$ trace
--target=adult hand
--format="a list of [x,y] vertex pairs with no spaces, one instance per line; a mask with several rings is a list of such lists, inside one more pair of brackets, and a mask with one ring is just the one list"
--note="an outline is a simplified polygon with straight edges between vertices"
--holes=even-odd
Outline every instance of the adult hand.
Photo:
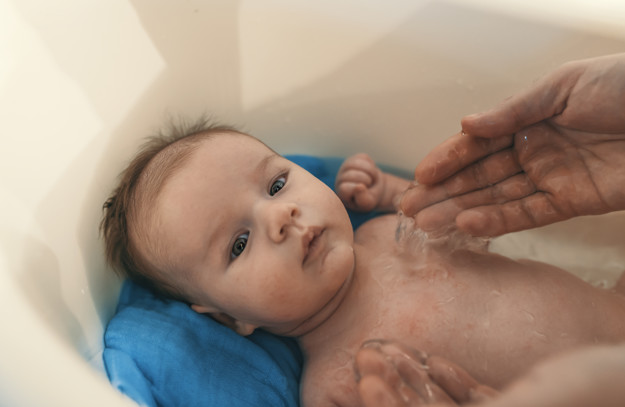
[[547,359],[500,393],[486,386],[481,385],[460,367],[442,358],[429,357],[395,342],[383,341],[376,347],[363,347],[355,359],[359,380],[359,391],[364,407],[388,407],[434,405],[441,407],[458,405],[480,407],[584,407],[597,405],[604,407],[619,407],[625,404],[625,388],[622,384],[625,380],[625,345],[589,347]]
[[355,360],[355,367],[358,380],[358,390],[364,407],[394,407],[432,405],[445,406],[456,406],[474,402],[489,400],[498,395],[496,391],[479,383],[460,367],[442,357],[430,356],[395,341],[383,340],[367,341],[357,354]]
[[433,150],[415,169],[415,178],[421,184],[405,193],[399,205],[404,214],[415,217],[417,225],[428,232],[452,224],[474,235],[493,236],[549,224],[576,216],[598,214],[625,209],[625,85],[625,53],[566,63],[523,92],[506,100],[495,108],[484,113],[467,116],[462,119],[462,131]]

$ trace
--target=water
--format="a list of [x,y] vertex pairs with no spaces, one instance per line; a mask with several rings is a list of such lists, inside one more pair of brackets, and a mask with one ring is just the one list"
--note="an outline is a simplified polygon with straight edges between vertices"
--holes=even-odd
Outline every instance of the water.
[[475,237],[468,234],[458,229],[454,226],[451,226],[431,232],[426,232],[416,227],[414,219],[406,216],[400,211],[398,214],[398,225],[395,234],[396,241],[401,249],[408,254],[426,254],[431,250],[435,249],[438,251],[443,250],[449,253],[459,250],[469,250],[479,252],[483,252],[487,251],[490,240],[489,238]]
[[554,265],[572,273],[593,286],[603,289],[612,289],[625,269],[622,245],[622,232],[625,221],[611,216],[592,220],[598,225],[592,225],[583,219],[573,220],[561,226],[562,231],[551,226],[541,234],[535,231],[519,232],[494,239],[472,237],[453,226],[431,232],[426,232],[416,227],[414,220],[399,212],[395,238],[401,253],[414,259],[414,268],[425,267],[430,253],[448,254],[460,249],[482,252],[490,251],[516,260],[527,259]]

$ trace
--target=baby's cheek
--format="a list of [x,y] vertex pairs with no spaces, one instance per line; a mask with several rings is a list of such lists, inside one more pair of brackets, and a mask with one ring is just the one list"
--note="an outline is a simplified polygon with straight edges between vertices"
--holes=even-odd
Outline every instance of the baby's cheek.
[[307,302],[314,297],[310,290],[310,285],[300,279],[293,279],[292,276],[268,276],[264,278],[259,278],[254,281],[249,282],[255,286],[253,291],[256,298],[255,305],[278,318],[289,317],[301,312],[301,307]]
[[[325,278],[328,282],[333,282],[340,287],[343,283],[350,275],[354,269],[355,261],[353,247],[347,244],[343,244],[332,248],[327,254],[322,263],[321,275],[320,277]],[[330,284],[329,289],[332,289],[333,284]]]

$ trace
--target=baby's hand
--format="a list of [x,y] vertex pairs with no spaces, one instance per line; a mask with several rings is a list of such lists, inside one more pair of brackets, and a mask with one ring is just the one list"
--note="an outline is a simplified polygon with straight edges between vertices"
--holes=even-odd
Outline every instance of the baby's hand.
[[336,179],[336,192],[347,208],[362,212],[370,211],[377,208],[384,197],[385,179],[382,172],[368,154],[361,153],[352,156],[346,159],[339,170]]

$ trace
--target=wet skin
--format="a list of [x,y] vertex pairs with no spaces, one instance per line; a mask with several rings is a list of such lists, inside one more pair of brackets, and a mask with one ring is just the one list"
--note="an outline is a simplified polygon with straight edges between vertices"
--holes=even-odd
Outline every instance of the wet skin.
[[542,264],[513,261],[498,255],[461,250],[452,252],[443,247],[435,251],[406,250],[396,243],[397,216],[382,216],[362,225],[354,235],[345,210],[337,195],[309,173],[281,157],[248,135],[218,135],[203,143],[168,180],[154,205],[152,246],[141,240],[141,253],[185,293],[194,310],[208,314],[244,335],[257,328],[298,338],[306,360],[301,390],[303,406],[360,406],[353,370],[353,357],[364,341],[376,338],[394,339],[420,350],[449,359],[466,369],[477,381],[500,389],[542,358],[579,345],[616,342],[625,339],[625,299],[619,295],[597,289],[561,270]]
[[442,356],[465,368],[479,382],[500,389],[546,357],[577,346],[596,343],[615,343],[625,339],[625,297],[610,291],[595,288],[565,271],[545,264],[527,261],[519,262],[494,254],[461,250],[450,253],[446,248],[425,253],[406,252],[395,240],[397,217],[390,215],[372,220],[356,231],[354,248],[356,261],[353,281],[340,306],[330,319],[300,340],[306,356],[305,374],[302,385],[302,395],[305,406],[325,405],[359,406],[353,370],[353,357],[364,341],[376,338],[394,339],[427,353]]

